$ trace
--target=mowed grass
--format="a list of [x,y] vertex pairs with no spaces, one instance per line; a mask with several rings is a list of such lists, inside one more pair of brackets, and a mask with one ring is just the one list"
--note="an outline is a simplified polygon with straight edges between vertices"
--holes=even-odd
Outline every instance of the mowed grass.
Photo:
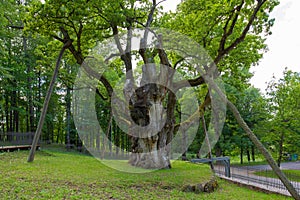
[[0,153],[0,199],[104,199],[203,199],[282,199],[290,199],[283,196],[266,194],[244,188],[219,180],[219,187],[216,192],[209,194],[199,194],[182,192],[183,185],[201,183],[209,180],[212,175],[208,165],[200,164],[197,165],[179,161],[174,162],[172,170],[161,170],[148,173],[126,173],[112,169],[103,164],[93,157],[75,153],[62,152],[49,150],[37,151],[34,163],[26,163],[28,151],[13,152],[7,153]]

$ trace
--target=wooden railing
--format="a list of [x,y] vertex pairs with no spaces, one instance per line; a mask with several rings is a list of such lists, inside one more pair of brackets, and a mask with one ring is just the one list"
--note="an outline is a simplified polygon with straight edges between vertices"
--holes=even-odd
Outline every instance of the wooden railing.
[[7,133],[0,133],[0,146],[17,145],[31,145],[33,140],[34,134],[36,133],[32,132],[20,133],[9,132]]

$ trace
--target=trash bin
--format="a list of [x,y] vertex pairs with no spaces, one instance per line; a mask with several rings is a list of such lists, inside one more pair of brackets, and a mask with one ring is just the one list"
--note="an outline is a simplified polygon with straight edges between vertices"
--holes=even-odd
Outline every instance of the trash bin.
[[298,159],[298,154],[292,154],[292,161],[297,161]]

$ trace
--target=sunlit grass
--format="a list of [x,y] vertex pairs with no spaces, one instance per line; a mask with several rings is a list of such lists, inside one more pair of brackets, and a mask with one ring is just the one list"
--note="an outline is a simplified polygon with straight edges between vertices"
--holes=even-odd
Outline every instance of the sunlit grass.
[[[204,164],[195,164],[179,161],[173,162],[173,168],[169,170],[160,170],[147,173],[127,173],[110,168],[103,164],[98,160],[90,156],[73,152],[61,152],[58,150],[46,150],[42,151],[38,151],[34,163],[26,163],[28,151],[24,151],[7,153],[0,153],[0,199],[162,199],[265,199],[285,199],[285,197],[278,195],[269,195],[244,188],[240,188],[235,185],[219,180],[220,186],[216,192],[209,194],[199,194],[182,192],[182,189],[185,184],[195,184],[208,181],[212,175],[209,166]],[[106,161],[108,162],[118,164],[122,163],[123,167],[130,167],[126,161],[117,162],[115,161]]]

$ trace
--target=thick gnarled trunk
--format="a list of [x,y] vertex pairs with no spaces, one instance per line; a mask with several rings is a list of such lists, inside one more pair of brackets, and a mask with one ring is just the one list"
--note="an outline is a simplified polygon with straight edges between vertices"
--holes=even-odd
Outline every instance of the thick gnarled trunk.
[[[134,122],[133,126],[129,130],[132,137],[132,153],[129,162],[131,165],[148,169],[154,169],[171,168],[170,160],[171,146],[170,142],[173,134],[174,126],[173,120],[175,103],[176,103],[175,95],[159,84],[156,84],[157,80],[155,66],[150,65],[148,66],[144,66],[143,71],[143,76],[141,82],[142,86],[135,90],[134,94],[131,97],[129,103],[129,107],[131,118]],[[165,104],[167,108],[162,107]]]
[[[170,159],[170,143],[174,128],[174,124],[167,121],[168,109],[170,109],[170,104],[166,110],[163,106],[164,97],[163,96],[163,90],[158,84],[147,84],[135,90],[135,94],[130,103],[130,114],[135,124],[131,127],[130,132],[132,144],[132,152],[129,161],[130,164],[137,167],[141,167],[147,169],[154,169],[171,168]],[[175,101],[171,103],[175,104]]]
[[159,146],[160,143],[158,139],[158,135],[152,137],[148,138],[133,138],[135,147],[134,146],[132,150],[133,152],[130,157],[129,162],[130,164],[134,166],[139,167],[146,169],[154,169],[171,168],[170,159],[170,152],[169,148],[165,145],[161,149]]

